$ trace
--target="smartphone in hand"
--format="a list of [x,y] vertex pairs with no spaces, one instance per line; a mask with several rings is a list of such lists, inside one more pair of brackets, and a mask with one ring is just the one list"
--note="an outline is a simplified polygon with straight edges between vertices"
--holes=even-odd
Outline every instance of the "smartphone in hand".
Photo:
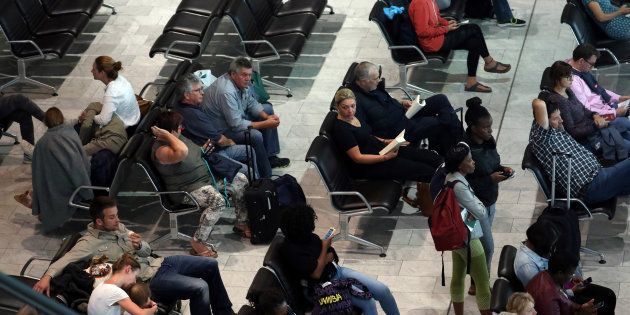
[[335,228],[333,227],[331,227],[323,237],[323,240],[325,240],[331,237],[334,233],[335,232]]

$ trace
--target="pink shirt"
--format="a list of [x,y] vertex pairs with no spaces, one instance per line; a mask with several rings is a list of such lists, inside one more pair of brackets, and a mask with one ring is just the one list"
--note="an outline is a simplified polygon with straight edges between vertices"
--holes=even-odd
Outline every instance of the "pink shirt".
[[[582,103],[584,107],[591,111],[598,113],[600,115],[612,115],[616,117],[616,110],[608,104],[604,102],[601,96],[591,91],[589,87],[583,79],[576,75],[572,75],[573,80],[572,84],[570,88],[574,93],[577,99]],[[611,101],[618,102],[620,95],[608,90],[605,91],[611,96]]]

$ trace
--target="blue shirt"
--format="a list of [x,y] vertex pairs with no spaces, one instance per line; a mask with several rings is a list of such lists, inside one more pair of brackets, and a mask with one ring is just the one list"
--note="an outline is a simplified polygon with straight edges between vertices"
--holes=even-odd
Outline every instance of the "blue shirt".
[[222,133],[218,131],[214,126],[214,121],[202,110],[201,105],[192,105],[180,102],[174,106],[174,110],[182,115],[184,119],[183,122],[183,128],[182,135],[189,139],[196,144],[202,146],[209,138],[216,143],[220,138]]
[[202,103],[202,110],[209,116],[213,126],[222,133],[228,130],[235,131],[239,131],[246,130],[252,123],[249,117],[259,117],[263,109],[262,105],[248,91],[249,88],[241,90],[233,82],[228,73],[226,73],[215,80],[204,92],[204,97]]
[[525,245],[525,244],[521,244],[517,251],[514,262],[514,269],[517,277],[525,288],[529,282],[535,276],[541,271],[548,269],[548,259],[542,257],[530,249]]

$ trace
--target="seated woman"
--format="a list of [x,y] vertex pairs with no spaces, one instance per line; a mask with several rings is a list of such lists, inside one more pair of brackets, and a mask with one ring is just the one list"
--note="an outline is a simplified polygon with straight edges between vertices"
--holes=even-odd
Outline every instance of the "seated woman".
[[[126,127],[133,126],[137,124],[140,118],[140,112],[137,100],[134,93],[133,88],[129,82],[121,75],[118,72],[122,70],[122,63],[108,56],[98,56],[94,62],[91,71],[95,80],[99,80],[105,84],[105,94],[101,103],[103,108],[98,115],[94,116],[94,122],[99,125],[107,125],[115,114],[120,118]],[[82,123],[86,114],[84,111],[79,118],[79,123]]]
[[307,205],[297,205],[286,208],[281,217],[281,229],[286,239],[280,249],[282,256],[290,270],[292,276],[306,280],[311,285],[317,285],[324,282],[350,278],[358,280],[372,293],[373,299],[363,299],[352,295],[351,298],[353,306],[360,308],[365,315],[378,315],[375,300],[378,301],[385,314],[392,315],[400,314],[396,302],[390,290],[386,285],[371,277],[346,267],[339,266],[335,251],[331,246],[333,237],[323,240],[313,233],[317,216],[313,208]]
[[[32,181],[33,187],[32,194],[28,191],[24,194],[15,196],[16,200],[26,206],[32,208],[33,215],[38,215],[44,231],[50,231],[62,225],[74,214],[75,208],[68,206],[68,200],[76,188],[83,185],[90,185],[89,171],[90,167],[89,161],[77,134],[70,125],[64,124],[64,117],[61,111],[56,107],[52,107],[44,113],[44,124],[49,128],[36,144],[33,152],[32,171]],[[93,198],[91,190],[81,190],[80,197],[85,200]]]
[[610,37],[614,39],[630,39],[630,17],[626,15],[630,14],[630,8],[625,4],[620,7],[616,6],[609,0],[582,0],[587,9],[587,12],[596,22],[601,29]]
[[[572,67],[567,63],[563,61],[556,61],[552,66],[550,72],[550,78],[554,86],[548,101],[557,104],[561,113],[562,123],[565,130],[577,141],[594,153],[599,149],[602,141],[602,131],[607,130],[609,123],[600,115],[585,108],[576,97],[570,88],[572,81]],[[613,132],[618,132],[623,137],[626,150],[630,150],[630,131],[625,128],[626,124],[620,123],[616,123],[615,120],[627,120],[627,117],[617,117],[611,123],[615,130],[609,129]]]
[[152,302],[148,308],[138,305],[132,301],[127,293],[124,289],[128,288],[135,284],[140,270],[140,265],[131,254],[125,253],[112,265],[112,276],[93,290],[88,303],[88,314],[111,315],[119,315],[125,312],[132,315],[151,315],[156,313],[157,309],[156,303]]
[[467,60],[468,70],[468,76],[465,85],[465,91],[487,93],[492,92],[491,88],[478,82],[476,76],[477,68],[480,55],[483,59],[485,64],[484,69],[486,72],[497,73],[507,73],[512,67],[508,64],[504,64],[493,59],[488,51],[483,33],[478,25],[474,24],[459,24],[455,21],[448,21],[440,16],[435,0],[413,0],[409,7],[409,14],[417,36],[419,45],[423,51],[430,52],[444,51],[460,49],[468,50],[468,56]]
[[[571,254],[562,250],[559,250],[552,254],[549,262],[548,269],[540,272],[530,281],[526,287],[526,291],[533,296],[538,314],[543,315],[577,315],[598,314],[594,306],[594,300],[592,299],[582,304],[575,303],[569,299],[569,293],[565,290],[564,285],[572,279],[578,265],[578,258]],[[579,290],[576,285],[572,290]],[[577,286],[584,286],[581,283]]]
[[[489,275],[484,250],[479,239],[484,233],[478,220],[487,216],[486,206],[476,197],[465,176],[474,172],[475,168],[475,162],[472,158],[470,147],[465,143],[461,142],[452,148],[447,154],[445,160],[445,169],[447,173],[444,183],[455,182],[453,188],[458,202],[462,208],[468,210],[467,220],[471,221],[473,228],[470,234],[470,274],[476,286],[475,295],[478,308],[482,315],[492,315],[490,308],[490,292]],[[452,251],[452,275],[450,291],[455,315],[464,315],[464,285],[468,263],[467,258],[468,248],[462,248]]]
[[214,225],[218,220],[226,205],[223,195],[219,191],[226,189],[230,193],[235,209],[237,220],[234,230],[246,236],[250,234],[247,223],[247,213],[243,198],[244,187],[249,183],[244,173],[237,173],[227,188],[219,179],[216,189],[213,184],[213,180],[201,155],[201,148],[185,137],[181,136],[182,123],[183,119],[179,113],[173,112],[164,112],[158,117],[156,126],[150,127],[156,138],[151,155],[153,162],[168,190],[175,191],[188,191],[203,210],[198,227],[191,241],[192,253],[198,255],[216,258],[218,254],[215,250],[207,248],[203,242],[207,240]]
[[337,91],[335,95],[335,102],[338,113],[334,128],[334,139],[341,151],[346,153],[351,176],[359,178],[380,179],[410,180],[428,183],[437,168],[442,163],[442,159],[436,152],[423,149],[419,149],[409,146],[401,146],[399,150],[380,155],[379,151],[392,141],[392,139],[384,139],[373,136],[371,127],[355,116],[356,108],[356,101],[354,93],[350,89],[344,88]]
[[510,314],[523,315],[536,315],[535,305],[533,297],[529,293],[523,292],[515,292],[509,297],[507,302],[506,309]]

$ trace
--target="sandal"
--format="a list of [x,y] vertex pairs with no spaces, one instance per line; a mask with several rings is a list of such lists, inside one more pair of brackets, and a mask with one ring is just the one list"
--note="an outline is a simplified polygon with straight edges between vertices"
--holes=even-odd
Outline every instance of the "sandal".
[[[492,73],[505,73],[510,71],[511,69],[511,65],[509,64],[504,64],[500,62],[495,60],[495,65],[492,67],[490,67],[484,66],[484,70],[487,72]],[[504,68],[500,70],[499,67],[503,67]]]
[[32,193],[28,190],[21,194],[15,195],[14,194],[14,199],[19,203],[30,209],[32,209]]
[[233,227],[233,232],[240,235],[242,237],[247,238],[251,238],[251,231],[247,224],[238,224]]
[[480,83],[481,82],[476,82],[476,83],[469,87],[465,87],[465,91],[470,92],[487,93],[491,93],[492,91],[493,90],[489,87]]
[[[189,251],[190,254],[194,256],[200,256],[212,258],[217,258],[218,254],[216,250],[215,251],[212,245],[209,246],[212,248],[208,248],[201,242],[195,241],[191,241],[191,248]],[[196,250],[192,244],[192,242],[194,242],[198,243],[198,245],[202,246],[206,249],[200,250]]]

